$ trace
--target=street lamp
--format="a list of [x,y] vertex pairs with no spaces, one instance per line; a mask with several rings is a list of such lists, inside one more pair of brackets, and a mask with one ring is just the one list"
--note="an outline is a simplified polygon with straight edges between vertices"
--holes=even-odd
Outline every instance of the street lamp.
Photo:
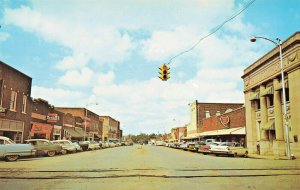
[[84,140],[85,142],[85,138],[87,123],[87,110],[88,106],[94,104],[94,105],[98,105],[97,101],[96,103],[90,103],[86,104],[85,113],[85,127],[84,136]]
[[290,147],[289,138],[289,133],[287,115],[286,97],[284,78],[283,62],[282,55],[282,41],[278,38],[276,38],[276,42],[270,39],[260,36],[254,36],[250,38],[251,43],[252,42],[256,42],[256,39],[263,39],[271,42],[277,46],[279,47],[280,65],[282,82],[282,86],[284,110],[284,127],[286,131],[286,153],[289,159],[291,159]]

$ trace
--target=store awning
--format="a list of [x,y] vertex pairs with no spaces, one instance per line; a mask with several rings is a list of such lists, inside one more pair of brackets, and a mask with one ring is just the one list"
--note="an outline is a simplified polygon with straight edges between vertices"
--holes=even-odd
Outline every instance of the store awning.
[[81,136],[79,137],[83,137],[85,132],[84,131],[83,129],[79,128],[75,128],[75,131]]
[[251,101],[255,100],[259,100],[260,98],[260,93],[258,92],[256,92],[251,95],[249,100]]
[[195,134],[190,134],[185,137],[181,138],[182,139],[195,139],[199,138],[201,133],[193,133]]
[[83,133],[82,136],[77,130],[70,128],[64,128],[64,132],[65,131],[72,137],[79,138],[83,137]]
[[265,96],[274,94],[274,90],[273,86],[270,86],[268,87],[262,92],[260,96]]
[[207,136],[213,136],[230,135],[246,135],[245,127],[238,127],[240,128],[236,128],[224,129],[220,130],[208,131],[200,133],[201,138],[202,137]]
[[268,123],[261,127],[262,130],[275,130],[275,121],[274,120],[270,120]]
[[[282,90],[282,82],[278,83],[276,86],[275,84],[274,90],[277,91]],[[288,80],[285,80],[284,82],[285,88],[289,88],[289,85]]]

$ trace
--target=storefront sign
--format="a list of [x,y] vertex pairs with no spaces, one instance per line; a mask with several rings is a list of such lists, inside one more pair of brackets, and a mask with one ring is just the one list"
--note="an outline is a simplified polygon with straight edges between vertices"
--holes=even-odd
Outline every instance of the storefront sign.
[[82,122],[82,127],[90,127],[90,122]]
[[59,118],[58,114],[53,113],[49,113],[47,116],[47,122],[50,123],[56,123],[59,119]]
[[33,123],[31,131],[32,133],[43,134],[50,134],[52,132],[53,126],[47,124],[39,123]]
[[228,123],[229,125],[230,120],[228,116],[222,116],[221,115],[220,120],[221,123],[224,127],[229,128]]

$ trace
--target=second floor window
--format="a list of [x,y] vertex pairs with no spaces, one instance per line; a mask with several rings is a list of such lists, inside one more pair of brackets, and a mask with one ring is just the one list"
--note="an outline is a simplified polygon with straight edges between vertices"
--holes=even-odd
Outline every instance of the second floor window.
[[12,111],[16,111],[16,107],[17,93],[16,91],[11,91],[11,95],[10,106],[10,110]]
[[23,99],[22,108],[22,113],[26,113],[26,108],[27,100],[27,96],[25,95],[23,95]]

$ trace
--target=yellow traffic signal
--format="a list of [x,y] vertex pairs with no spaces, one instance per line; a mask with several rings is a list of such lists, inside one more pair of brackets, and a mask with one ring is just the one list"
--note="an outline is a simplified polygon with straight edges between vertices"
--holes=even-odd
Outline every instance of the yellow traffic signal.
[[166,81],[170,78],[169,74],[171,73],[167,70],[170,70],[170,66],[169,68],[166,64],[163,64],[160,68],[159,66],[160,71],[159,72],[160,76],[159,77],[162,81]]

